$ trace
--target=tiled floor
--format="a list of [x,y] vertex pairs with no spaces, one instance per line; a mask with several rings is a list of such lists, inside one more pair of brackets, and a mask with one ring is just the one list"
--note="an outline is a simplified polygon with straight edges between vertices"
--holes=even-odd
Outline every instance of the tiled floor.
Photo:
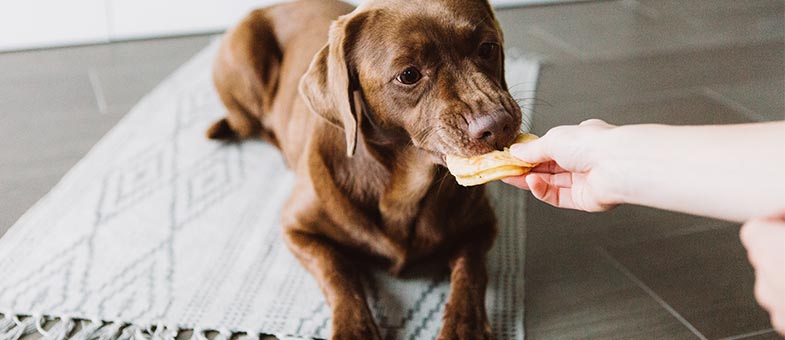
[[[642,0],[638,1],[612,1],[562,6],[519,9],[500,13],[507,40],[544,60],[535,108],[534,131],[541,134],[556,125],[577,123],[588,118],[601,118],[617,124],[646,123],[694,124],[747,122],[785,119],[785,58],[783,1],[687,1]],[[591,338],[596,339],[724,339],[777,339],[764,312],[755,303],[753,295],[753,275],[738,237],[738,226],[730,223],[629,206],[598,215],[558,210],[532,200],[529,206],[526,272],[526,314],[529,339]]]
[[[785,119],[785,3],[780,0],[620,0],[502,10],[499,15],[509,45],[544,62],[534,108],[534,132],[541,134],[557,124],[574,124],[592,116],[620,124],[655,122],[678,124],[728,123]],[[526,305],[528,339],[779,339],[771,329],[765,313],[754,303],[752,274],[737,236],[739,225],[628,205],[600,215],[554,209],[533,200],[529,204]],[[207,44],[211,37],[201,36],[40,51],[0,54],[0,164],[0,234],[44,194],[139,99],[192,54]]]

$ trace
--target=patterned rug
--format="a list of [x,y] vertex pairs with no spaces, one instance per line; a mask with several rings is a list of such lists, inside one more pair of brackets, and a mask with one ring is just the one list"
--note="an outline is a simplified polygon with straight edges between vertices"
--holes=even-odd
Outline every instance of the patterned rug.
[[[225,113],[211,85],[210,68],[217,46],[215,41],[151,92],[0,240],[0,340],[15,340],[29,333],[40,332],[45,339],[112,340],[174,339],[181,330],[194,329],[193,339],[204,339],[208,330],[218,331],[218,339],[227,339],[238,333],[245,339],[256,339],[262,334],[272,334],[282,338],[326,338],[330,333],[330,312],[315,282],[284,246],[277,217],[294,181],[277,151],[269,145],[254,141],[231,145],[212,142],[203,138],[206,126]],[[492,326],[499,339],[523,339],[524,193],[503,185],[493,185],[491,192],[502,230],[488,259],[490,278],[486,300]],[[448,272],[422,270],[400,280],[380,272],[370,273],[366,283],[371,308],[386,339],[434,339],[441,325],[441,316],[449,289]],[[511,56],[507,63],[508,81],[517,97],[533,98],[538,68],[537,63]],[[40,325],[48,321],[55,325],[47,330]],[[72,330],[78,321],[82,329]]]

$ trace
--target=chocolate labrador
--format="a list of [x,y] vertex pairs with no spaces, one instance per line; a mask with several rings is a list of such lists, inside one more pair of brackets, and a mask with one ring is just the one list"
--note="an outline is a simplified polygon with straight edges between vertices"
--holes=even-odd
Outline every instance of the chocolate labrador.
[[520,130],[521,112],[504,83],[503,35],[487,0],[371,0],[356,8],[333,0],[306,0],[255,10],[225,36],[214,69],[214,82],[229,115],[209,128],[208,138],[233,140],[261,137],[279,148],[297,180],[281,217],[288,246],[319,284],[332,311],[332,339],[377,339],[381,337],[365,299],[358,259],[375,258],[395,275],[413,263],[427,259],[441,259],[450,270],[451,288],[439,339],[492,339],[484,302],[487,279],[485,256],[496,236],[496,220],[483,187],[461,188],[444,168],[444,155],[474,156],[510,145]]

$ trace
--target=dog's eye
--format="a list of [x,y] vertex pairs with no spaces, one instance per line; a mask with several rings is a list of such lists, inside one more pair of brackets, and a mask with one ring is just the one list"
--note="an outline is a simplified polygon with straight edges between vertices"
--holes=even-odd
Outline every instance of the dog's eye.
[[483,43],[480,47],[478,53],[479,56],[484,59],[488,59],[492,57],[496,56],[498,45],[494,43]]
[[399,74],[396,79],[401,83],[407,85],[412,85],[417,83],[422,77],[421,73],[414,67],[409,67]]

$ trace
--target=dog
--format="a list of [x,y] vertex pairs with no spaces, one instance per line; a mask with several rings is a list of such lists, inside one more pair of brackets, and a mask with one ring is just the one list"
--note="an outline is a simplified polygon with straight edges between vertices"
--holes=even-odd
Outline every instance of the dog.
[[426,259],[440,261],[450,270],[451,291],[448,298],[439,339],[492,339],[484,303],[487,275],[485,256],[496,238],[496,219],[483,187],[461,188],[443,167],[445,154],[468,157],[507,147],[519,133],[522,112],[509,93],[504,77],[503,35],[488,0],[369,0],[357,8],[334,0],[302,0],[253,11],[225,35],[213,69],[214,84],[228,112],[226,117],[213,124],[206,133],[212,139],[233,141],[260,137],[279,148],[288,167],[296,174],[295,185],[280,217],[287,246],[317,281],[332,311],[332,339],[381,339],[362,289],[363,272],[357,258],[371,258],[394,274]]

